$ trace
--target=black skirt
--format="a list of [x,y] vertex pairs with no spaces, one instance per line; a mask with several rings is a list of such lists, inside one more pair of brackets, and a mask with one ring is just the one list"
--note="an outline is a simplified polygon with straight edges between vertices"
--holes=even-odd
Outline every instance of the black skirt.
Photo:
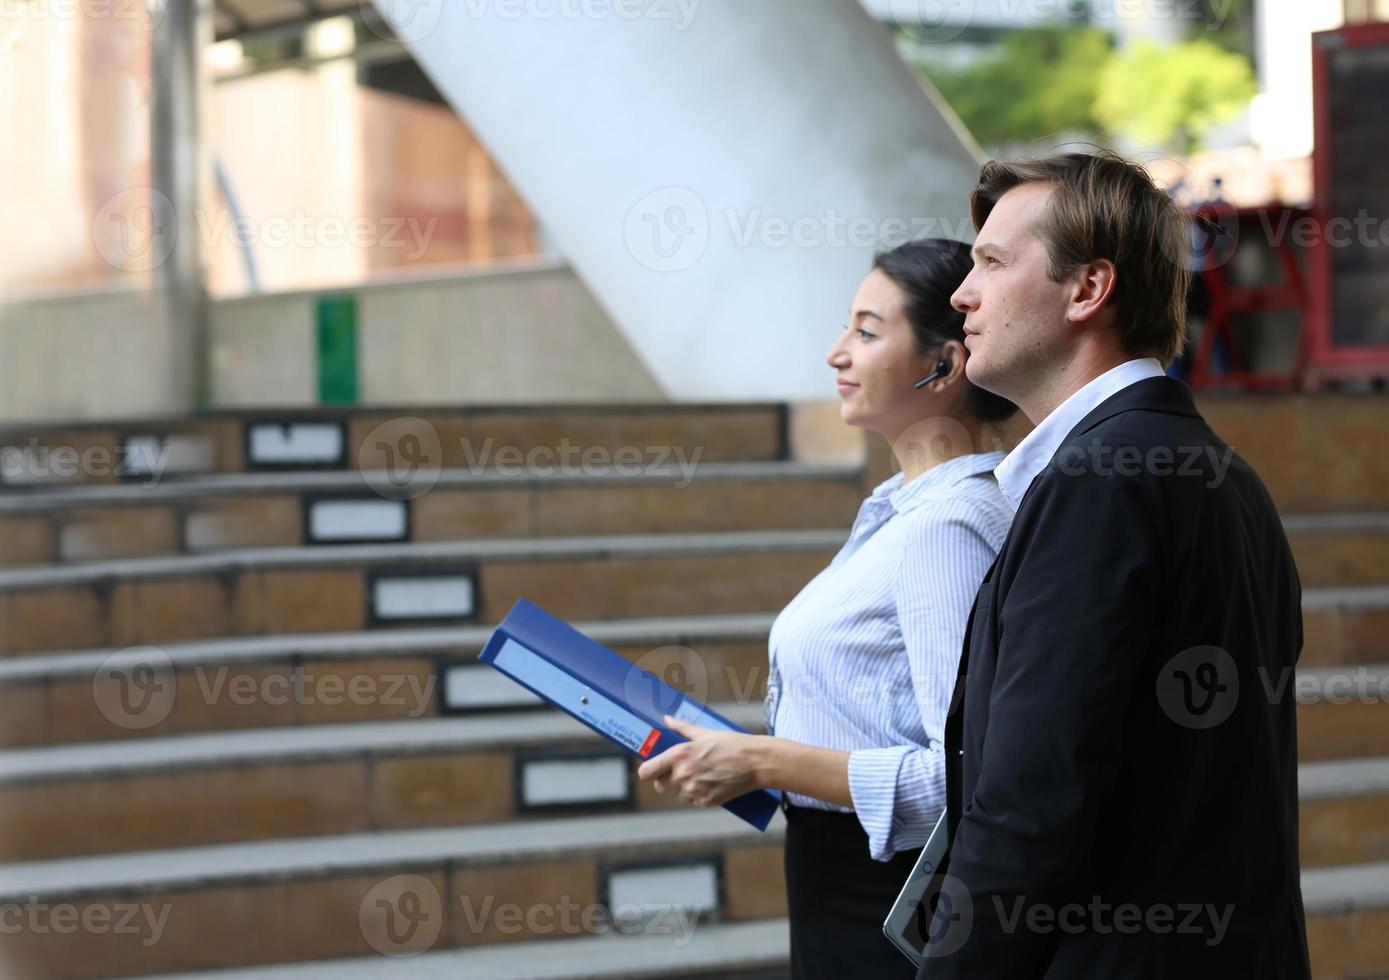
[[785,871],[791,939],[791,980],[841,980],[860,977],[875,980],[915,980],[916,966],[884,936],[881,925],[920,854],[920,849],[899,852],[887,863],[870,858],[868,839],[856,815],[784,805],[787,817],[785,848]]

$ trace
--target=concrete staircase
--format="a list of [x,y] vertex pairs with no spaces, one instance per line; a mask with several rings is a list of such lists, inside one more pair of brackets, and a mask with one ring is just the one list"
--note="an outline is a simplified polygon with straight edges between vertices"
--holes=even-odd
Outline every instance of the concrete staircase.
[[[61,485],[9,476],[0,516],[0,907],[19,907],[23,928],[0,935],[0,974],[29,977],[126,976],[215,971],[252,978],[782,976],[787,948],[779,819],[762,835],[721,811],[686,810],[638,783],[631,760],[565,717],[535,705],[473,661],[494,624],[521,594],[576,622],[589,634],[754,729],[760,724],[767,632],[776,611],[834,554],[876,469],[793,461],[781,407],[439,412],[417,410],[407,423],[384,413],[323,412],[55,431],[24,445],[32,478],[46,450],[104,447],[115,459],[170,450],[159,482],[102,473],[95,465]],[[1213,424],[1263,473],[1284,513],[1305,583],[1306,653],[1282,696],[1298,698],[1305,895],[1318,979],[1389,975],[1389,564],[1388,431],[1367,425],[1363,399],[1222,399],[1205,406]],[[663,448],[699,465],[614,473],[612,465],[502,473],[461,457],[460,439],[529,451],[561,445]],[[393,483],[361,459],[405,452],[413,435],[425,448],[415,475]],[[378,535],[345,543],[344,527]],[[1308,473],[1307,456],[1334,469]]]

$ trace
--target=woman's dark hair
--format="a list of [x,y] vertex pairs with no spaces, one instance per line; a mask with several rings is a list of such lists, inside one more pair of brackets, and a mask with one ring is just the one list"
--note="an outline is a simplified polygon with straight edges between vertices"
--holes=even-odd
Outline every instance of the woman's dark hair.
[[[950,299],[972,268],[969,246],[961,242],[945,239],[920,239],[874,255],[873,266],[896,284],[904,293],[904,313],[913,331],[919,351],[924,353],[951,340],[963,343],[965,314],[952,307]],[[966,406],[982,422],[1000,422],[1014,414],[1016,406],[1010,401],[976,386],[966,378],[967,389]]]

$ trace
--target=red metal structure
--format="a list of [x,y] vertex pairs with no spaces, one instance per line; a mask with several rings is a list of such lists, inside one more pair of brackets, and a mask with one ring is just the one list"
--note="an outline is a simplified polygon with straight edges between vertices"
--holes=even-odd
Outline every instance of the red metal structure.
[[1389,142],[1389,22],[1356,24],[1313,35],[1314,127],[1314,215],[1318,232],[1309,253],[1311,307],[1307,326],[1309,353],[1305,382],[1311,388],[1328,379],[1357,376],[1389,378],[1389,180],[1384,177],[1383,155]]
[[[1204,278],[1210,302],[1200,343],[1193,359],[1189,382],[1194,389],[1226,384],[1249,389],[1272,389],[1292,387],[1302,375],[1307,364],[1309,335],[1306,327],[1311,300],[1299,256],[1290,235],[1269,236],[1266,229],[1294,227],[1309,216],[1309,210],[1275,204],[1259,207],[1237,207],[1223,203],[1207,203],[1192,211],[1202,222],[1203,247],[1197,250],[1196,269]],[[1236,315],[1285,309],[1298,311],[1301,322],[1295,356],[1289,372],[1257,371],[1248,368],[1236,328]],[[1272,253],[1280,278],[1273,282],[1246,283],[1233,274],[1234,256],[1240,245],[1262,238]],[[1226,356],[1227,368],[1217,375],[1211,371],[1212,359],[1217,342]]]

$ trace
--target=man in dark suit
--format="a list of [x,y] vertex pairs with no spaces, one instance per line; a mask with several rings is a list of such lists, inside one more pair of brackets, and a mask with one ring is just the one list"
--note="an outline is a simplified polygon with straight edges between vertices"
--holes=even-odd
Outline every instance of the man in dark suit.
[[1016,403],[1037,426],[995,472],[1016,513],[1010,534],[975,600],[946,737],[950,853],[921,976],[930,980],[1222,978],[1276,980],[1310,977],[1299,873],[1295,701],[1284,684],[1303,645],[1299,581],[1276,508],[1257,475],[1207,426],[1186,386],[1162,373],[1185,343],[1186,219],[1141,169],[1116,157],[1073,154],[1022,164],[987,164],[972,198],[975,267],[952,301],[966,313],[969,380]]

